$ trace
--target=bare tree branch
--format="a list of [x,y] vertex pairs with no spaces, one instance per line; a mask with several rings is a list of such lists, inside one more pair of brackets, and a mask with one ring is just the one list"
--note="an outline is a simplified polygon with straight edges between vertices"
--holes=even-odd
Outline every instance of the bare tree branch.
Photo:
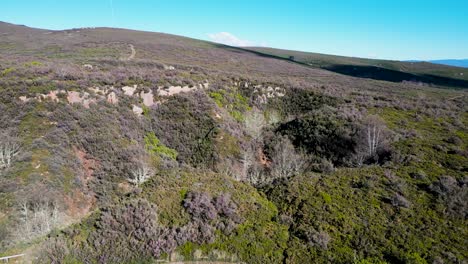
[[136,186],[139,186],[145,182],[152,176],[153,176],[154,172],[149,166],[145,164],[140,164],[136,169],[131,172],[131,177],[127,179],[128,181]]
[[383,120],[379,116],[375,115],[369,115],[363,122],[363,126],[361,130],[361,137],[360,142],[358,146],[356,156],[354,160],[357,166],[362,166],[366,160],[375,159],[379,152],[385,147],[388,142],[388,130]]
[[14,159],[20,152],[20,145],[17,138],[13,136],[11,136],[7,134],[2,134],[0,140],[0,170],[5,169],[10,167]]
[[245,125],[246,131],[254,140],[255,141],[259,139],[262,133],[263,128],[266,124],[265,118],[262,111],[261,111],[256,108],[254,108],[254,109],[246,114],[245,121]]
[[42,236],[52,231],[56,227],[60,224],[64,217],[64,214],[60,212],[57,203],[54,201],[42,200],[44,201],[36,201],[24,200],[19,204],[19,208],[20,223],[18,227],[17,236],[19,240],[23,240],[25,241],[33,239],[36,237]]
[[274,151],[272,158],[271,176],[275,179],[280,178],[287,178],[295,175],[299,173],[303,170],[305,164],[305,160],[303,155],[296,152],[294,147],[290,141],[286,138],[283,138],[277,146],[275,146]]

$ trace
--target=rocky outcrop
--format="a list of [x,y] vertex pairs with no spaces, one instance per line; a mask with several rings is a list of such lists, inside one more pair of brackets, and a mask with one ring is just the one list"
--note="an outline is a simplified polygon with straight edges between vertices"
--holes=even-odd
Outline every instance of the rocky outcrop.
[[80,92],[72,91],[68,91],[67,94],[67,99],[68,103],[73,104],[77,103],[78,104],[82,104],[85,108],[89,108],[90,104],[92,103],[96,103],[96,99],[92,98],[90,98],[90,94],[88,92],[84,92],[82,95]]
[[[60,100],[59,94],[65,94],[66,101],[70,104],[81,104],[86,108],[90,108],[90,104],[105,100],[109,103],[114,105],[119,103],[119,95],[121,95],[120,91],[111,86],[112,87],[89,87],[85,92],[58,90],[49,91],[47,94],[38,94],[34,97],[21,96],[18,98],[21,102],[26,103],[32,100],[36,100],[40,101],[48,99],[58,103]],[[152,107],[160,102],[155,102],[153,92],[150,88],[148,92],[141,91],[137,94],[138,86],[139,85],[125,86],[121,88],[124,95],[132,97],[138,96],[142,100],[145,107]],[[171,96],[180,93],[191,92],[200,89],[205,89],[209,87],[209,83],[205,82],[192,87],[186,86],[171,86],[167,88],[158,87],[158,96]],[[143,113],[143,108],[133,105],[132,111],[139,116]]]
[[118,102],[119,101],[117,96],[115,92],[112,92],[108,94],[107,97],[107,102],[111,104],[117,104]]
[[137,85],[133,85],[133,87],[127,86],[122,87],[122,91],[123,90],[125,95],[129,96],[133,96],[135,91],[136,91],[137,87]]
[[143,99],[143,104],[148,107],[150,107],[154,105],[154,98],[152,90],[151,90],[147,93],[146,94],[143,90],[140,94],[140,98]]
[[139,107],[135,105],[133,105],[132,108],[133,113],[139,116],[141,116],[143,113],[143,108]]

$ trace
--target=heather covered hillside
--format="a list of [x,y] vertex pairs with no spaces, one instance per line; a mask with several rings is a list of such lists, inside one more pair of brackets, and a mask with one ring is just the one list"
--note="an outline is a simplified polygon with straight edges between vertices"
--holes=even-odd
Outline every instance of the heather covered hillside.
[[275,56],[304,64],[314,68],[321,68],[346,75],[363,78],[388,81],[393,82],[412,82],[420,85],[459,88],[468,88],[468,69],[463,68],[463,61],[461,59],[457,68],[455,62],[451,64],[441,61],[431,61],[427,62],[421,61],[400,61],[368,59],[329,55],[305,52],[256,47],[247,48],[260,54]]
[[19,261],[38,263],[140,263],[205,261],[239,263],[466,263],[468,256],[468,93],[467,69],[422,63],[379,61],[256,48],[239,48],[167,34],[109,28],[85,28],[56,31],[0,23],[0,256],[25,254]]

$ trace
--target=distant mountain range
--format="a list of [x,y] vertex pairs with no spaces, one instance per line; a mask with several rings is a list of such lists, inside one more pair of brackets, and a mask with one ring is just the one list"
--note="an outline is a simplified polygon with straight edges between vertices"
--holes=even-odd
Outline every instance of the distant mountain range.
[[444,60],[435,60],[429,61],[429,62],[437,64],[449,65],[452,66],[463,67],[468,68],[468,59],[448,59]]
[[[439,64],[452,66],[468,68],[468,59],[444,59],[442,60],[433,60],[425,61],[430,63]],[[413,60],[410,62],[422,62],[419,60]]]

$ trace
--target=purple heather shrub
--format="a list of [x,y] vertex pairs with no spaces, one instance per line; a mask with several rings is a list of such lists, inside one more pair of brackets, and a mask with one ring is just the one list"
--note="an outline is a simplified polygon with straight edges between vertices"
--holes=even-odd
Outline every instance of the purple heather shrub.
[[187,212],[191,214],[193,218],[198,219],[205,221],[214,220],[217,216],[217,211],[215,207],[212,202],[212,198],[208,194],[204,193],[194,192],[190,192],[185,199],[183,204],[187,211]]
[[231,199],[231,195],[229,194],[222,194],[215,198],[215,206],[219,214],[227,217],[230,218],[236,215],[237,207],[237,206]]

